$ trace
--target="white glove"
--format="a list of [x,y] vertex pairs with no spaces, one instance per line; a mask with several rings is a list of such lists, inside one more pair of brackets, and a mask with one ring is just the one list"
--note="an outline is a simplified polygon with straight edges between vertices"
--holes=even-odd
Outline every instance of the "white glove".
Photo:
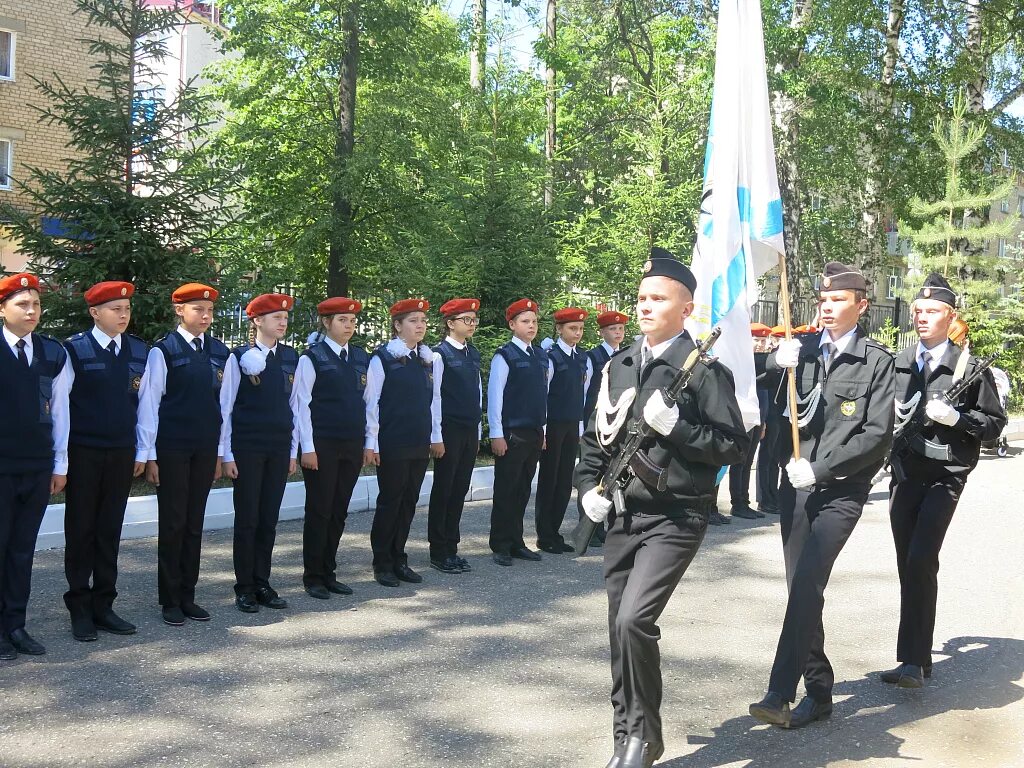
[[786,468],[787,475],[791,485],[797,489],[809,488],[815,484],[816,479],[810,463],[807,459],[801,459],[797,460],[791,459]]
[[959,420],[960,416],[959,412],[943,400],[939,399],[928,400],[925,409],[925,415],[934,422],[948,426],[954,426]]
[[602,523],[607,517],[613,506],[613,502],[600,494],[595,487],[584,494],[582,501],[582,506],[585,513],[589,519],[596,523]]
[[668,406],[661,391],[657,391],[651,395],[643,409],[643,417],[653,430],[664,436],[669,436],[679,419],[679,412],[675,405]]
[[776,352],[776,361],[777,365],[783,368],[793,368],[797,367],[801,343],[795,339],[788,340],[784,339],[779,342]]
[[245,375],[259,375],[266,367],[266,357],[258,348],[251,348],[241,355],[239,363],[240,368]]

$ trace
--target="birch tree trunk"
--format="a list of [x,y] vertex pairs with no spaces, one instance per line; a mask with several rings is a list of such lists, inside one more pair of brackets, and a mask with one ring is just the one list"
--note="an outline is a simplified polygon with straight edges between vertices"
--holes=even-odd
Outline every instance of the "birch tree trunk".
[[486,64],[487,46],[487,27],[486,20],[487,4],[486,0],[474,0],[472,20],[472,33],[470,49],[470,84],[472,89],[478,92],[482,90]]

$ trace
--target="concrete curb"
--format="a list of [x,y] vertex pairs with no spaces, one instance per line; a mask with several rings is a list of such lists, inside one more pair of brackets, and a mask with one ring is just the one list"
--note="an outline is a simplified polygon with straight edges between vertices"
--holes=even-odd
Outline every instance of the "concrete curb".
[[[158,532],[157,496],[151,495],[129,498],[121,538],[126,539],[156,536]],[[213,530],[233,527],[233,514],[232,488],[219,488],[211,491],[207,504],[203,530]],[[65,545],[64,530],[64,504],[55,504],[47,507],[36,543],[36,551],[62,547]],[[364,512],[373,509],[378,491],[376,476],[362,476],[358,480],[349,505],[349,513]],[[304,486],[302,482],[287,483],[279,520],[303,519],[304,514]],[[491,500],[493,493],[493,465],[474,468],[467,501]],[[432,486],[433,471],[427,471],[417,506],[428,505]],[[536,475],[532,483],[536,486]]]

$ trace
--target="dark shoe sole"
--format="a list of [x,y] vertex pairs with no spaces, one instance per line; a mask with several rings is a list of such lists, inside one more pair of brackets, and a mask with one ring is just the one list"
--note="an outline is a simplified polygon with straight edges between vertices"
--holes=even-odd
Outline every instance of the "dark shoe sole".
[[6,653],[0,654],[0,661],[11,661],[16,660],[18,656],[17,652],[12,653],[8,653],[4,652]]
[[762,707],[757,704],[751,704],[749,708],[749,714],[762,723],[788,728],[791,720],[791,711],[773,709]]
[[97,624],[96,626],[97,630],[101,630],[110,634],[123,636],[132,635],[137,633],[137,628],[129,629],[117,629]]
[[259,612],[259,605],[246,606],[238,605],[236,603],[236,607],[240,612],[248,614],[254,614]]
[[88,635],[73,634],[73,637],[76,641],[81,642],[92,642],[98,640],[98,635],[94,634]]
[[307,588],[306,590],[306,594],[315,599],[324,600],[330,600],[330,593],[326,591],[326,589],[324,593],[316,593]]
[[377,577],[376,581],[379,585],[390,588],[398,588],[401,584],[401,580],[391,581],[385,581],[378,578]]
[[907,689],[918,689],[924,687],[923,681],[911,676],[901,676],[897,683],[896,682],[897,687]]
[[450,574],[460,574],[464,572],[462,568],[451,568],[431,562],[430,567],[440,572]]
[[806,721],[798,722],[791,719],[789,724],[781,727],[794,730],[804,727],[818,721],[830,719],[832,712],[831,708]]
[[163,623],[169,626],[173,626],[177,627],[184,626],[185,622],[184,620],[178,621],[177,620],[173,621],[163,618]]
[[202,622],[209,622],[212,617],[210,616],[200,617],[190,616],[186,614],[186,618],[193,621]]

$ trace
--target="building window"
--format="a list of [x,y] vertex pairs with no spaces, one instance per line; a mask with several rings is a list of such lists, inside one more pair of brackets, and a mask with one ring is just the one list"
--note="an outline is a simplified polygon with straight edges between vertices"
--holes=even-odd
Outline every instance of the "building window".
[[1001,258],[1005,258],[1007,254],[1007,243],[1005,238],[999,238],[997,248],[997,256]]
[[15,33],[9,30],[4,29],[0,29],[0,80],[13,80],[15,72]]
[[898,267],[892,267],[889,275],[888,282],[887,299],[896,299],[900,294],[903,288],[903,276],[902,269]]
[[1010,213],[1010,205],[1009,200],[1005,199],[1000,201],[1000,209],[1001,213]]
[[1022,215],[1024,215],[1024,195],[1020,195],[1018,198],[1018,212]]
[[825,198],[817,193],[811,193],[810,198],[810,206],[812,211],[820,211],[825,206]]
[[7,190],[11,189],[11,180],[9,175],[13,161],[13,146],[11,141],[4,139],[0,139],[0,190]]

